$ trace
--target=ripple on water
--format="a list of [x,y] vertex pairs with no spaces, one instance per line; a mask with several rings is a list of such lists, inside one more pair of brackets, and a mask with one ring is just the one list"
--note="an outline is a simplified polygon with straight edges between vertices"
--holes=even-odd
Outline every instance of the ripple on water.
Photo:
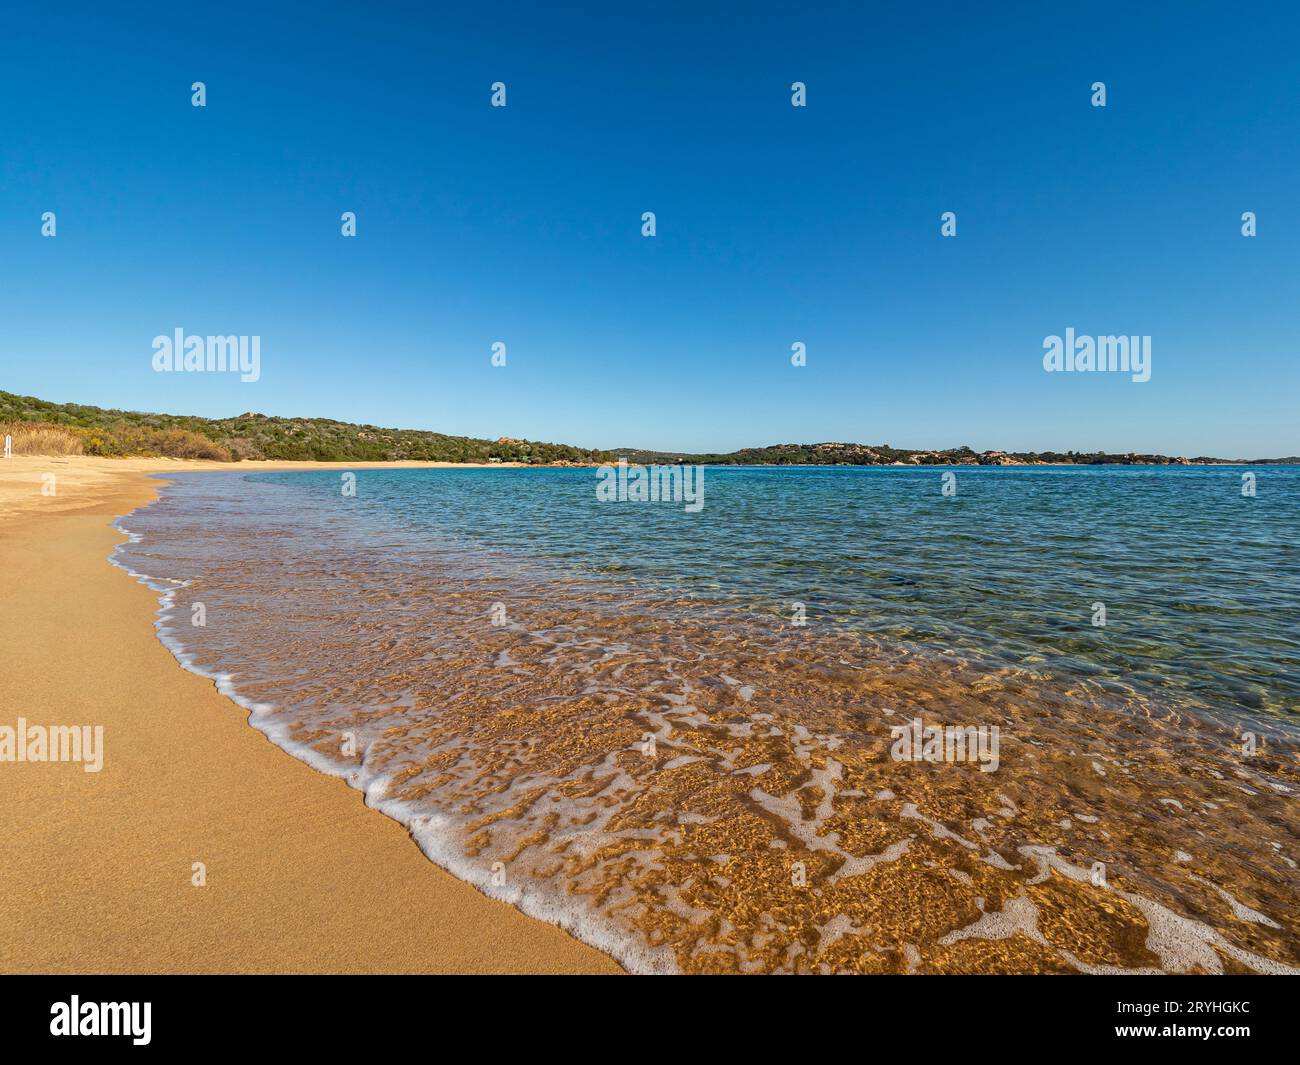
[[[639,970],[725,972],[1294,971],[1300,961],[1295,867],[1297,762],[1289,734],[1262,721],[1256,754],[1243,754],[1240,719],[1208,698],[1190,700],[1153,667],[1116,675],[1103,656],[990,656],[965,653],[977,625],[915,627],[904,642],[855,626],[792,626],[784,614],[647,580],[633,587],[585,578],[395,520],[347,516],[334,500],[240,479],[192,478],[123,523],[133,532],[117,560],[165,591],[159,633],[183,660],[253,711],[250,721],[289,751],[365,790],[367,801],[402,821],[432,859],[483,890],[569,928]],[[996,726],[1002,731],[999,768],[893,761],[891,727],[921,717],[926,723]],[[194,603],[206,604],[207,626],[189,625]],[[1251,689],[1201,680],[1210,694]]]

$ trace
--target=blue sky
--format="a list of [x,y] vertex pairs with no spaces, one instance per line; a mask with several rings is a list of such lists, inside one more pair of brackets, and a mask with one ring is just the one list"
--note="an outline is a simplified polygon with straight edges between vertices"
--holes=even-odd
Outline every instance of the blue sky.
[[[56,400],[221,417],[247,410],[590,445],[722,450],[777,442],[846,440],[914,446],[1138,450],[1237,457],[1300,453],[1296,353],[1300,335],[1300,16],[1292,5],[1231,4],[757,5],[286,5],[266,3],[11,10],[0,55],[0,388]],[[262,379],[153,373],[151,339],[180,327],[193,334],[259,334]],[[1043,372],[1042,339],[1071,327],[1081,334],[1151,335],[1152,379]],[[491,83],[507,83],[508,107],[489,107]],[[958,236],[940,237],[941,212],[957,212]],[[357,212],[358,237],[341,237],[339,215]],[[1241,213],[1257,212],[1259,236],[1241,237]],[[794,80],[807,83],[808,107],[789,105]],[[190,106],[193,81],[207,83],[207,108]],[[42,212],[57,213],[57,237],[40,236]],[[641,237],[641,212],[656,212],[658,235]],[[807,344],[808,366],[790,366],[792,342]],[[1096,80],[1107,83],[1107,108],[1089,104]],[[488,362],[496,340],[507,343],[507,367]]]

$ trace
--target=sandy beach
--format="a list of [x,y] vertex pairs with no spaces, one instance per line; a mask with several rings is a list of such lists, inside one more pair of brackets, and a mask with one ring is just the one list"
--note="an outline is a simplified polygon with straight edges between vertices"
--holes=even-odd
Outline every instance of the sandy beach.
[[[201,677],[184,671],[153,634],[156,595],[105,559],[122,536],[109,522],[152,499],[158,486],[149,473],[198,469],[353,468],[387,464],[239,463],[17,456],[0,464],[0,642],[0,724],[103,725],[103,771],[87,773],[79,763],[0,764],[6,817],[0,852],[0,971],[92,973],[325,972],[616,973],[616,963],[557,929],[482,895],[427,861],[400,825],[365,805],[360,793],[292,758],[246,724],[246,714]],[[206,886],[193,886],[195,862],[206,869]],[[53,473],[54,495],[41,494]]]

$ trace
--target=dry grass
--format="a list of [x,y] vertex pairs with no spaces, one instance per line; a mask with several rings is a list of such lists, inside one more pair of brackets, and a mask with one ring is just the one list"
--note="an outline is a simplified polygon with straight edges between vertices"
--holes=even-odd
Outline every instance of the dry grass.
[[38,455],[73,455],[82,454],[84,449],[82,438],[75,432],[56,425],[26,422],[0,422],[0,437],[10,436],[13,454]]
[[83,441],[86,453],[111,457],[126,456],[159,456],[188,459],[207,459],[228,462],[232,457],[229,449],[196,432],[178,428],[158,428],[117,422],[107,427],[80,428],[76,430]]
[[107,427],[75,427],[33,422],[0,422],[0,436],[11,435],[13,454],[40,455],[73,455],[82,454],[110,457],[164,457],[229,461],[232,456],[229,449],[198,433],[178,428],[164,429],[140,426],[119,422]]

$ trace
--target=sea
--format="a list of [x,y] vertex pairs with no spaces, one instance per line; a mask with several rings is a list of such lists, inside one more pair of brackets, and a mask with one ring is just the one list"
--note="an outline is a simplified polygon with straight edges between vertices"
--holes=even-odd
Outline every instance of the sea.
[[159,592],[158,635],[184,667],[211,679],[274,744],[363,791],[367,803],[404,824],[428,858],[486,893],[569,930],[638,973],[1300,972],[1300,466],[705,467],[703,504],[601,498],[596,469],[384,469],[168,473],[158,500],[118,520],[127,538],[111,559]]

